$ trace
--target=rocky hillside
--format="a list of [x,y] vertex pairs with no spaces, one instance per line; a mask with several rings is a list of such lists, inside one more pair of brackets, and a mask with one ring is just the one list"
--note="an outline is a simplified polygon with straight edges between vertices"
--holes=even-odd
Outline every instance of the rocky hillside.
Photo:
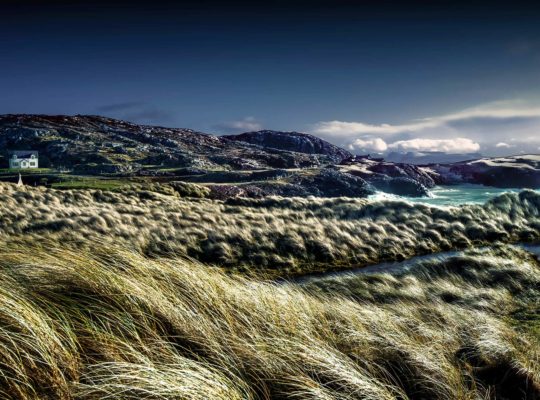
[[302,147],[285,149],[265,148],[238,140],[205,134],[189,129],[168,128],[138,125],[123,121],[97,116],[0,115],[0,150],[4,159],[0,161],[3,167],[7,166],[6,155],[9,150],[22,150],[31,149],[40,151],[40,164],[44,167],[64,167],[77,172],[91,174],[129,172],[151,168],[158,166],[176,168],[199,168],[205,170],[247,170],[269,168],[284,168],[315,167],[333,163],[340,160],[338,148],[319,139],[317,143],[316,151],[303,151]]
[[[199,182],[211,187],[213,197],[226,198],[239,196],[260,197],[271,195],[291,196],[352,197],[365,197],[379,190],[391,193],[425,197],[428,188],[434,184],[418,167],[412,166],[377,168],[377,163],[369,160],[354,171],[346,166],[351,163],[352,155],[347,151],[311,135],[295,132],[264,131],[225,136],[215,136],[187,129],[146,126],[98,116],[0,115],[0,168],[8,166],[7,156],[11,150],[38,150],[41,167],[66,170],[78,176],[153,177],[160,179]],[[26,178],[28,183],[39,183],[43,177]],[[57,182],[58,176],[46,176],[47,182]]]
[[329,156],[336,164],[352,157],[351,153],[343,149],[317,137],[305,133],[293,132],[284,132],[268,130],[244,133],[237,135],[222,136],[227,140],[244,142],[269,148],[311,154],[319,154]]
[[483,184],[483,185],[504,188],[530,188],[535,189],[540,188],[540,155],[519,155],[517,156],[491,158],[483,158],[471,161],[448,164],[437,164],[429,165],[429,169],[435,172],[438,177],[439,183],[446,184],[466,183]]
[[[54,168],[50,175],[25,178],[29,184],[55,184],[69,177],[92,177],[168,181],[189,181],[210,187],[212,195],[217,198],[244,197],[263,197],[271,195],[291,196],[350,197],[365,197],[378,191],[407,196],[426,196],[430,187],[440,184],[476,183],[499,187],[540,188],[540,156],[520,156],[470,161],[450,164],[433,164],[422,166],[363,158],[353,159],[349,152],[314,136],[296,132],[261,131],[227,136],[215,136],[189,129],[148,126],[97,116],[0,115],[0,169],[8,166],[7,156],[11,150],[38,150],[40,166]],[[18,178],[11,172],[2,180],[12,181]],[[57,170],[68,170],[70,175],[62,174]]]

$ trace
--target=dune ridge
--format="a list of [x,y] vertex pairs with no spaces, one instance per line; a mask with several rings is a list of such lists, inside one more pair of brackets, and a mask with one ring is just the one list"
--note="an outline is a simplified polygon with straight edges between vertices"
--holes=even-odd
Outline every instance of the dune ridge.
[[95,190],[59,190],[28,187],[21,191],[13,184],[0,183],[0,235],[8,237],[26,236],[29,241],[40,241],[43,237],[52,238],[73,246],[85,246],[88,238],[106,243],[122,243],[146,254],[159,255],[167,254],[186,256],[232,270],[274,277],[288,277],[312,272],[344,269],[452,249],[503,242],[534,241],[540,237],[540,194],[532,191],[502,195],[483,205],[470,205],[444,208],[396,201],[374,201],[346,198],[278,198],[253,199],[237,198],[223,201],[200,198],[183,198],[173,189],[150,191],[133,187],[119,192]]

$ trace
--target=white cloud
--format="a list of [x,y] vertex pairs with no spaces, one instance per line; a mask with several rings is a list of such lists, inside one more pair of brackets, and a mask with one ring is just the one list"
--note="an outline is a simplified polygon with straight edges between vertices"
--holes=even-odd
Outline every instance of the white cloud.
[[443,139],[433,139],[419,138],[397,141],[389,144],[380,138],[374,138],[372,139],[355,139],[348,147],[351,151],[356,150],[382,152],[389,150],[405,152],[411,151],[422,152],[432,152],[436,151],[450,153],[471,153],[479,151],[481,145],[467,138]]
[[367,134],[389,135],[403,133],[414,133],[435,128],[448,127],[454,124],[477,119],[499,120],[510,119],[515,119],[540,118],[540,106],[530,105],[526,102],[519,100],[514,100],[510,101],[503,101],[493,102],[469,108],[453,113],[414,120],[408,123],[391,125],[386,123],[378,124],[372,124],[361,122],[349,122],[336,120],[319,122],[314,125],[313,132],[324,136],[338,138],[344,138]]
[[357,139],[352,143],[348,146],[350,150],[360,150],[382,152],[386,151],[388,148],[387,143],[383,140],[379,138],[369,139],[365,140],[361,139]]
[[530,149],[532,144],[535,149],[540,142],[540,103],[521,100],[510,100],[487,103],[464,109],[456,112],[393,124],[371,124],[364,121],[322,121],[313,125],[313,133],[341,146],[349,146],[353,149],[367,148],[375,146],[375,137],[385,142],[389,150],[467,152],[475,152],[481,149],[490,153],[502,154],[511,147],[516,151],[523,149]]
[[241,133],[246,132],[257,131],[262,129],[262,124],[255,119],[257,118],[251,117],[247,117],[236,121],[230,121],[226,122],[216,125],[216,127],[219,131],[227,133]]
[[398,133],[407,130],[412,130],[410,126],[404,125],[393,125],[385,124],[375,125],[358,122],[348,122],[335,120],[333,121],[325,121],[317,123],[315,126],[314,132],[318,134],[323,134],[327,136],[340,137],[347,137],[362,134],[389,134]]
[[430,152],[437,151],[449,153],[471,153],[479,151],[481,145],[466,138],[444,139],[431,139],[417,138],[409,140],[399,141],[390,144],[387,148],[398,151],[409,151]]
[[507,143],[503,142],[500,142],[496,144],[495,147],[500,148],[510,148],[515,147],[515,145],[511,145]]

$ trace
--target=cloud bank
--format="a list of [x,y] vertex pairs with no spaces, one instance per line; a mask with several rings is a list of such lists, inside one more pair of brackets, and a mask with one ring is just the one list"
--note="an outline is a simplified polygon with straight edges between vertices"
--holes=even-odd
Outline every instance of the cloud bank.
[[[370,151],[381,153],[388,151],[411,152],[442,152],[454,154],[479,152],[480,148],[479,144],[467,138],[443,139],[427,139],[419,138],[408,140],[401,140],[388,144],[383,139],[377,138],[368,140],[358,139],[348,145],[349,150]],[[504,147],[505,143],[499,143],[495,147]],[[506,145],[507,149],[511,146]]]
[[424,139],[418,138],[413,140],[398,141],[390,145],[389,148],[401,151],[412,151],[427,152],[440,151],[448,153],[470,153],[480,151],[480,145],[467,138],[443,139]]
[[315,124],[311,132],[352,150],[381,152],[392,151],[442,151],[448,153],[468,153],[482,151],[488,153],[496,153],[507,152],[511,148],[517,151],[530,151],[531,143],[535,149],[540,143],[540,106],[523,100],[513,100],[487,103],[472,107],[453,113],[414,120],[404,124],[374,124],[352,121],[322,121]]

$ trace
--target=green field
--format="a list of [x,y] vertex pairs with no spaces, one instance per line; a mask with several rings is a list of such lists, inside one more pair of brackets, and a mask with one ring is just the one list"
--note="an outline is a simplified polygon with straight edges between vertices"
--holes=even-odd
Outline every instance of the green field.
[[22,173],[20,174],[23,175],[46,174],[54,173],[54,170],[50,168],[46,168],[24,169],[16,169],[4,168],[0,168],[0,176],[3,175],[10,175]]
[[126,178],[116,178],[89,176],[72,175],[58,172],[56,170],[48,168],[28,169],[5,169],[0,169],[0,181],[3,180],[10,182],[16,182],[20,173],[23,178],[23,182],[28,185],[35,186],[46,186],[58,189],[91,189],[114,190],[129,184],[133,183],[133,180]]
[[111,190],[115,190],[127,185],[131,183],[129,180],[113,179],[90,177],[76,177],[68,176],[65,180],[58,182],[51,183],[51,187],[58,189],[92,189]]

